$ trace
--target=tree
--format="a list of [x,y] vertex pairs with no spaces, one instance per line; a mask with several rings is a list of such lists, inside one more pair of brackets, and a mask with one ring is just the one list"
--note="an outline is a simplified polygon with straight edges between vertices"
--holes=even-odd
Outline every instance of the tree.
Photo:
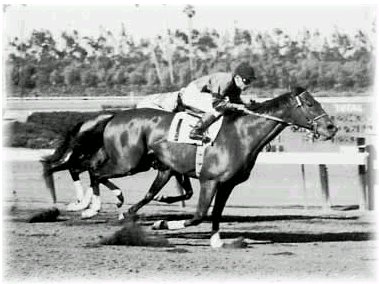
[[189,55],[189,61],[191,78],[192,78],[193,70],[193,53],[192,34],[192,18],[195,16],[196,12],[193,6],[191,5],[186,5],[183,11],[187,16],[188,18],[188,31]]

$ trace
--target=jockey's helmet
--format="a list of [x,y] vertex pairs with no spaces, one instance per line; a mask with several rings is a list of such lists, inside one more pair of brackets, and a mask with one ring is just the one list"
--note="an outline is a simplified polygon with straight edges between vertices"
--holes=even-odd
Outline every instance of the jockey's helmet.
[[256,79],[255,74],[255,72],[253,68],[249,63],[245,62],[243,62],[237,66],[234,72],[234,76],[239,75],[242,79],[244,83],[248,85],[249,84],[254,80]]

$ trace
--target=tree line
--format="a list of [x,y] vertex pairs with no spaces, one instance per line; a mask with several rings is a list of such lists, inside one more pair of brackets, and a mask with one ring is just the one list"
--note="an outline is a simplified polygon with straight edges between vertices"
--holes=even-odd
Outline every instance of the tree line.
[[295,84],[311,89],[340,91],[346,90],[361,91],[373,86],[375,61],[373,41],[368,34],[358,30],[353,36],[336,29],[328,38],[315,31],[303,30],[296,36],[291,36],[280,29],[263,32],[235,28],[232,33],[220,33],[214,29],[201,31],[193,29],[189,37],[187,31],[169,30],[164,34],[152,39],[135,39],[127,33],[122,24],[121,33],[116,36],[111,32],[102,30],[97,37],[83,36],[76,30],[63,32],[59,37],[55,36],[48,30],[34,30],[27,39],[13,38],[9,43],[6,64],[6,73],[10,95],[52,94],[54,90],[60,94],[84,94],[88,91],[91,95],[102,94],[124,95],[129,92],[145,94],[178,90],[188,84],[191,80],[210,73],[217,72],[232,71],[236,65],[243,61],[249,61],[256,69],[257,79],[253,86],[262,90],[287,89]]

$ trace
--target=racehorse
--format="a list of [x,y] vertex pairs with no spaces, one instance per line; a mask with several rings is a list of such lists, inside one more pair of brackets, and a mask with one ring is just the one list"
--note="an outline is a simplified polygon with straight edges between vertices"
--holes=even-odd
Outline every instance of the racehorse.
[[[215,201],[212,213],[212,230],[210,242],[212,247],[222,247],[223,243],[219,235],[219,225],[222,213],[229,196],[235,186],[247,180],[258,156],[263,147],[273,139],[289,125],[305,128],[314,132],[315,136],[330,139],[336,134],[337,128],[321,106],[306,89],[298,87],[289,92],[270,100],[266,101],[252,111],[247,110],[242,114],[231,113],[225,115],[220,131],[212,146],[206,148],[204,155],[204,163],[199,176],[196,175],[195,162],[196,146],[191,144],[174,143],[167,140],[168,133],[174,114],[162,111],[150,109],[141,109],[127,110],[112,117],[105,125],[103,135],[103,147],[92,157],[90,171],[93,176],[93,182],[98,184],[105,179],[135,174],[142,171],[146,168],[145,164],[150,162],[149,158],[151,154],[167,168],[162,170],[156,185],[151,187],[148,194],[155,196],[171,176],[172,171],[194,178],[198,178],[200,182],[200,194],[197,209],[192,219],[177,221],[159,221],[153,228],[160,229],[178,229],[199,224],[203,221],[214,197]],[[129,213],[124,213],[126,218]]]
[[[80,181],[80,173],[87,171],[90,168],[92,156],[97,153],[102,146],[102,136],[105,125],[113,116],[113,114],[103,114],[83,122],[79,122],[72,128],[68,130],[60,144],[56,148],[53,154],[45,157],[40,161],[43,166],[43,176],[47,187],[52,195],[54,203],[56,202],[55,184],[53,177],[53,173],[59,171],[68,170],[75,186],[77,198],[76,202],[70,203],[67,207],[67,211],[76,211],[88,209],[82,212],[82,218],[91,218],[97,214],[101,207],[99,184],[93,182],[94,176],[90,170],[89,175],[92,189],[84,190]],[[188,177],[186,177],[172,171],[170,175],[175,176],[178,183],[184,191],[183,195],[175,196],[160,196],[155,198],[156,201],[167,203],[171,203],[188,199],[193,195],[193,190]],[[117,198],[116,206],[120,209],[124,202],[124,197],[119,187],[107,179],[102,179],[101,183],[110,189],[114,193]],[[144,163],[145,170],[149,170],[151,166],[158,169],[158,174],[152,186],[156,187],[160,181],[162,173],[160,169],[163,166],[153,161]],[[135,214],[142,206],[151,201],[152,196],[148,195],[129,209],[130,214]],[[91,201],[96,198],[96,202]]]

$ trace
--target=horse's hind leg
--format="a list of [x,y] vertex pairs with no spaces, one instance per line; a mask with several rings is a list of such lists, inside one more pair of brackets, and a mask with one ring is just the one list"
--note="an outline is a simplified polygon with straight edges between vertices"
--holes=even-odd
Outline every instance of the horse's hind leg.
[[91,185],[90,191],[93,193],[91,197],[89,208],[83,211],[81,215],[83,219],[86,219],[91,218],[99,213],[101,206],[100,192],[99,185],[99,180],[95,177],[91,171],[89,173],[90,177]]
[[72,169],[69,169],[70,174],[73,181],[76,195],[76,200],[73,202],[68,204],[67,207],[67,211],[78,211],[83,210],[89,207],[92,195],[92,190],[90,189],[84,190],[84,189],[80,180],[79,173],[79,171],[76,171]]
[[145,205],[149,203],[154,197],[167,183],[171,177],[172,176],[172,172],[169,168],[168,170],[158,171],[158,173],[155,179],[148,192],[141,201],[140,201],[131,207],[129,209],[127,213],[123,213],[125,218],[135,215],[137,211]]
[[193,193],[192,185],[191,185],[189,177],[176,173],[175,172],[175,177],[178,183],[178,186],[181,186],[182,189],[184,189],[185,194],[184,194],[177,196],[164,196],[164,195],[154,198],[156,201],[165,203],[169,204],[190,199],[192,197]]
[[124,219],[121,208],[124,203],[124,199],[125,200],[122,192],[120,188],[112,182],[107,179],[102,179],[101,182],[102,184],[112,191],[112,193],[116,196],[117,200],[116,205],[119,213],[118,218],[120,220]]
[[116,205],[118,209],[119,208],[124,204],[124,197],[120,188],[112,182],[107,179],[103,179],[105,180],[101,180],[101,183],[105,186],[112,191],[112,193],[116,196],[117,200],[117,201]]

